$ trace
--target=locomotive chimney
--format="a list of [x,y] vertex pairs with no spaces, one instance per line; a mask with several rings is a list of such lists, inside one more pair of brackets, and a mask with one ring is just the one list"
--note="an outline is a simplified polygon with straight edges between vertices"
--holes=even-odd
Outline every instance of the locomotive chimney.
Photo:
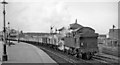
[[75,22],[76,24],[77,22],[77,18]]

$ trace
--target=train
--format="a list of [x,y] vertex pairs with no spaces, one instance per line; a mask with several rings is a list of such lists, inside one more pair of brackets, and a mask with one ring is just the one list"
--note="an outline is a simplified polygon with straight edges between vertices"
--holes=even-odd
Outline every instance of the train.
[[65,48],[64,50],[70,54],[75,55],[77,56],[75,57],[80,57],[84,59],[91,59],[93,55],[94,56],[98,51],[98,46],[97,41],[98,33],[95,33],[95,30],[89,27],[84,27],[82,28],[81,28],[75,31],[73,31],[73,36],[67,37],[64,38]]
[[87,59],[91,59],[95,54],[99,52],[98,50],[98,46],[97,39],[98,41],[97,37],[98,39],[98,33],[95,33],[95,30],[89,27],[81,27],[83,28],[79,28],[75,30],[68,34],[65,35],[67,36],[62,36],[62,35],[58,33],[54,34],[50,34],[45,36],[37,36],[27,35],[23,38],[21,38],[18,40],[25,42],[34,42],[31,44],[35,44],[49,47],[55,49],[60,50],[58,51],[62,51],[70,55],[74,56],[78,58]]

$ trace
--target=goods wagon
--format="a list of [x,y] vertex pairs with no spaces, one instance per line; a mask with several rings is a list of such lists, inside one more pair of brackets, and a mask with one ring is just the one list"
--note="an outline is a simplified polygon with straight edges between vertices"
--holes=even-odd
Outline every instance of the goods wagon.
[[58,48],[59,44],[59,38],[61,38],[57,35],[51,35],[53,36],[49,36],[49,41],[51,42],[46,44],[50,44],[48,45],[52,48],[56,48],[54,49]]
[[49,42],[47,41],[48,39],[48,37],[42,37],[42,43],[45,44]]
[[97,32],[96,34],[94,30],[88,27],[83,27],[85,28],[81,28],[73,32],[73,36],[68,37],[64,37],[64,44],[65,48],[64,49],[67,53],[68,51],[68,54],[76,55],[77,57],[81,57],[87,59],[93,58],[92,57],[97,51],[98,53],[97,39],[98,35]]

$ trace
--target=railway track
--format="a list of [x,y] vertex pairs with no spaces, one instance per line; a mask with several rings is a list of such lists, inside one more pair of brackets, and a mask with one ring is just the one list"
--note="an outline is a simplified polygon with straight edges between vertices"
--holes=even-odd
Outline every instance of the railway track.
[[107,57],[98,55],[93,56],[93,59],[98,60],[100,60],[105,63],[118,63],[118,60],[116,60],[112,58]]
[[[80,58],[78,59],[74,56],[69,55],[61,51],[59,51],[49,47],[38,45],[32,44],[34,45],[41,49],[47,53],[48,53],[48,56],[50,54],[59,58],[56,59],[60,59],[63,61],[58,63],[69,63],[71,65],[80,65],[78,64],[83,65],[81,64],[85,65],[85,64],[89,65],[90,62],[90,65],[96,65],[96,63],[99,64],[104,65],[104,64],[107,65],[115,65],[110,63],[112,62],[116,63],[113,61],[111,61],[112,58],[105,57],[97,55],[92,57],[94,58],[90,60],[84,60]],[[102,63],[103,64],[101,64],[101,63]]]
[[95,55],[95,56],[104,58],[116,60],[113,58],[107,57],[99,55]]
[[[112,65],[105,61],[100,59],[84,60],[83,59],[77,59],[74,57],[69,55],[70,55],[64,54],[64,52],[60,52],[60,51],[55,50],[53,51],[53,50],[41,46],[36,46],[43,50],[46,52],[52,53],[54,56],[58,56],[60,58],[64,59],[68,63],[72,64],[72,65],[79,65],[79,64],[83,64],[84,65],[86,63],[86,64],[96,65],[97,62],[99,64],[99,63],[104,63],[105,65]],[[56,51],[57,51],[57,52]],[[84,64],[83,63],[84,63]]]
[[75,63],[77,62],[72,59],[68,58],[61,54],[57,53],[54,51],[52,51],[40,46],[38,46],[39,48],[46,52],[52,53],[53,55],[63,59],[68,63],[72,64],[73,65],[77,65]]

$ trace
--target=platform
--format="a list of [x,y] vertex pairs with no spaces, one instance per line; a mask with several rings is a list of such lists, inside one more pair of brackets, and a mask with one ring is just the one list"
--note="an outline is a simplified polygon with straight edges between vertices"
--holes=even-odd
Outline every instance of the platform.
[[14,41],[15,45],[7,46],[7,49],[8,61],[1,62],[4,63],[56,63],[53,59],[48,56],[45,52],[35,46],[33,46],[33,45],[21,42],[19,43],[15,42]]

